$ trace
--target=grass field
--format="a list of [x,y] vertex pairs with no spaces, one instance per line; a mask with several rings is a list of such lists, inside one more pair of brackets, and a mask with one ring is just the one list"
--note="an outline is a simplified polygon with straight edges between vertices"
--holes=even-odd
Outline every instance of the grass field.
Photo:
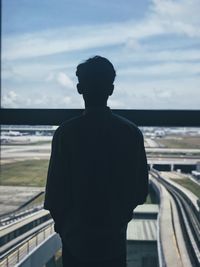
[[[47,160],[27,160],[25,161],[19,161],[19,162],[3,164],[1,167],[0,178],[0,185],[19,186],[29,186],[44,187],[46,183],[46,181],[48,166],[49,161]],[[156,202],[155,197],[152,192],[152,194],[149,194],[145,203],[146,204],[151,204]],[[44,196],[41,196],[38,201],[42,201]]]
[[12,163],[3,164],[1,167],[0,178],[0,185],[24,186],[34,186],[41,187],[45,186],[47,173],[48,165],[49,160],[25,160],[27,161],[23,161]]
[[185,178],[181,179],[173,179],[173,181],[177,183],[191,191],[193,193],[200,199],[200,186],[199,186],[188,178]]
[[199,149],[200,147],[200,136],[185,136],[182,138],[176,138],[173,136],[167,136],[169,137],[165,138],[156,139],[156,143],[157,142],[162,145],[163,145],[168,148],[178,148],[195,149]]

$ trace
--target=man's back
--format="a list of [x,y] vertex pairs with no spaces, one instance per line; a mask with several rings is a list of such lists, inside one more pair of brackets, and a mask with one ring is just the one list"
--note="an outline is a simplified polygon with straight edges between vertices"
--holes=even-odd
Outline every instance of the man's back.
[[52,144],[52,151],[49,166],[44,207],[49,210],[55,222],[55,229],[61,236],[63,248],[62,252],[63,266],[69,267],[80,266],[122,267],[126,266],[126,230],[128,221],[132,219],[132,212],[135,207],[145,201],[148,190],[148,173],[143,141],[143,137],[139,129],[132,123],[111,113],[107,105],[108,98],[113,94],[116,72],[111,62],[106,58],[99,56],[95,56],[78,65],[76,71],[76,75],[78,79],[77,90],[83,97],[86,109],[84,115],[73,119],[63,124],[55,133]]
[[[143,137],[139,129],[132,123],[125,119],[115,115],[111,112],[109,108],[86,109],[84,115],[71,120],[63,124],[55,133],[53,142],[51,159],[49,168],[46,192],[45,208],[49,209],[55,221],[55,228],[61,234],[72,253],[76,253],[82,257],[87,257],[87,253],[97,258],[101,255],[106,258],[116,256],[122,249],[125,240],[127,223],[131,220],[133,210],[138,204],[142,204],[146,198],[148,190],[148,173],[146,159],[143,142]],[[94,242],[99,245],[99,249],[94,247]]]

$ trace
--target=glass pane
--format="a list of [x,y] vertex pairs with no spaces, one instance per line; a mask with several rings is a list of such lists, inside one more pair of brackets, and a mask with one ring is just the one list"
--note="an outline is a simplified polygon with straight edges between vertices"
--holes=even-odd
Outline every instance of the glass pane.
[[94,55],[101,55],[107,57],[115,66],[117,73],[115,85],[115,91],[109,102],[110,108],[167,109],[199,109],[200,103],[200,53],[199,49],[200,41],[200,35],[199,2],[194,0],[190,1],[162,1],[148,0],[135,1],[129,0],[124,3],[118,0],[104,1],[83,1],[79,0],[65,1],[31,0],[27,1],[3,0],[2,5],[2,108],[77,108],[83,107],[82,97],[76,93],[77,80],[75,75],[76,67],[80,62]]

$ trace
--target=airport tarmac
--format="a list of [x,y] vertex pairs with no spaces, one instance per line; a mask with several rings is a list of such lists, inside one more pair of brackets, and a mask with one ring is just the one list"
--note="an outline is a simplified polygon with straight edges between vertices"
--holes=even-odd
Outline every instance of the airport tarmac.
[[[15,145],[2,145],[1,148],[1,164],[10,163],[24,160],[45,159],[49,159],[51,151],[51,143],[46,144],[45,142],[45,144],[35,145],[37,144]],[[187,155],[188,156],[182,155],[173,155],[174,152],[175,153],[183,152],[187,153],[187,149],[182,150],[178,149],[167,149],[166,153],[167,152],[173,152],[170,156],[168,155],[164,156],[164,149],[162,148],[157,148],[156,151],[161,151],[159,152],[163,155],[157,156],[148,156],[148,163],[151,164],[185,164],[196,164],[200,159],[200,158]],[[194,149],[188,149],[188,153],[192,153]],[[148,153],[149,149],[146,149],[147,154]]]
[[20,145],[2,145],[1,148],[1,164],[10,163],[24,160],[45,159],[49,159],[51,150],[51,145],[50,143],[48,144],[44,144],[36,145],[32,144]]
[[146,147],[157,148],[159,147],[159,145],[156,141],[149,138],[145,138],[145,145]]

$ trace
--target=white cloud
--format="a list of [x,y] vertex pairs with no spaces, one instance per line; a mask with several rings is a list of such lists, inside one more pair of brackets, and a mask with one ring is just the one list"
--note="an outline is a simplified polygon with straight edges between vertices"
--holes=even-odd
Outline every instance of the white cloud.
[[177,74],[178,75],[182,77],[185,75],[187,76],[194,75],[199,75],[200,73],[200,63],[175,63],[171,62],[173,63],[168,63],[152,64],[149,66],[144,65],[137,67],[138,66],[125,68],[118,71],[119,75],[141,75],[145,77],[148,76],[167,76],[172,75],[172,76],[176,75],[176,79],[178,78]]
[[[200,51],[192,46],[194,40],[198,41],[200,36],[200,18],[199,14],[200,6],[200,0],[152,0],[149,12],[139,21],[129,21],[117,23],[107,23],[99,25],[81,25],[20,35],[3,36],[2,51],[2,57],[5,67],[2,73],[2,79],[6,80],[2,86],[7,86],[7,81],[12,83],[12,87],[16,82],[16,88],[22,86],[20,95],[17,90],[8,90],[2,97],[3,107],[63,107],[78,108],[83,103],[80,96],[76,95],[75,90],[64,90],[60,87],[69,88],[75,87],[72,78],[74,74],[77,60],[82,59],[83,55],[89,55],[90,51],[95,54],[102,51],[117,67],[117,79],[116,83],[119,88],[109,102],[112,108],[140,108],[179,107],[198,107],[200,97],[198,88],[200,84],[199,76],[200,72]],[[67,53],[62,57],[47,57],[64,52]],[[153,38],[148,42],[151,37],[166,37],[160,42],[160,39]],[[184,38],[185,42],[180,50],[179,46]],[[172,49],[168,49],[168,43],[173,44]],[[42,88],[41,92],[37,93],[38,87]],[[167,44],[162,46],[164,39]],[[54,89],[48,91],[46,87]],[[47,56],[39,58],[34,57]]]
[[59,84],[65,87],[69,88],[73,88],[73,82],[65,73],[61,72],[59,72],[57,76],[57,80]]
[[41,96],[36,96],[33,100],[31,104],[33,106],[41,106],[39,105],[44,106],[48,106],[49,102],[49,96],[39,95]]
[[23,105],[23,108],[57,108],[61,108],[72,107],[76,107],[76,108],[80,107],[80,100],[82,99],[76,98],[74,100],[72,104],[71,100],[72,100],[70,96],[66,96],[65,94],[59,93],[53,94],[51,91],[49,95],[48,95],[41,92],[36,94],[32,98],[22,94],[18,94],[14,91],[13,90],[6,93],[5,93],[2,99],[2,103],[1,104],[3,108],[21,108]]
[[14,90],[13,90],[8,91],[4,96],[3,94],[2,101],[2,107],[12,107],[16,105],[17,100],[18,96]]
[[55,73],[52,73],[52,72],[48,74],[45,80],[48,82],[51,81],[53,81],[55,77]]
[[199,23],[199,17],[200,1],[198,0],[152,0],[151,10],[154,12],[164,20],[168,20],[168,19],[172,20],[175,18],[177,19],[175,20],[183,23],[186,23],[196,25],[194,24]]
[[108,100],[108,106],[109,106],[114,109],[115,108],[120,108],[118,107],[122,108],[125,108],[125,106],[123,102],[123,100],[116,99],[116,98],[111,96]]
[[120,82],[116,91],[114,91],[114,97],[121,100],[124,106],[118,106],[118,108],[122,108],[131,109],[131,108],[142,109],[199,109],[200,90],[197,88],[200,83],[200,77],[190,78],[185,78],[183,75],[182,79],[177,80],[173,79],[158,80],[156,79],[149,81],[136,81],[132,82],[125,80],[124,82]]
[[65,73],[63,72],[50,72],[45,79],[46,82],[51,82],[51,83],[55,81],[60,85],[63,87],[68,88],[73,88],[74,86],[73,80]]
[[200,9],[200,1],[198,0],[152,0],[151,10],[152,10],[154,18],[156,18],[159,22],[161,24],[165,27],[166,31],[170,33],[174,33],[173,32],[181,34],[185,34],[191,37],[200,37],[200,19],[199,15]]
[[129,21],[117,23],[110,23],[98,25],[83,25],[75,27],[66,27],[61,29],[37,32],[28,34],[8,36],[3,38],[2,47],[2,58],[9,60],[35,57],[54,54],[58,53],[75,51],[121,44],[128,45],[132,42],[133,46],[137,45],[139,40],[153,36],[173,33],[186,35],[194,37],[200,37],[200,21],[199,16],[200,4],[200,0],[175,0],[152,0],[151,8],[149,12],[149,15],[137,22],[133,21]]
[[[129,80],[120,81],[116,85],[113,96],[110,97],[108,103],[111,108],[120,108],[129,109],[134,108],[157,109],[161,108],[172,109],[199,109],[200,90],[198,90],[198,86],[200,83],[200,76],[190,79],[183,76],[182,79],[172,79],[160,80],[156,79],[147,81],[143,80],[135,81],[134,82]],[[5,108],[77,108],[83,108],[83,98],[74,90],[57,90],[53,87],[43,91],[39,89],[37,93],[33,90],[29,93],[23,94],[20,90],[7,90],[3,96],[2,101],[2,106]]]
[[125,47],[127,49],[134,50],[138,50],[142,47],[141,46],[138,40],[134,38],[128,38],[126,42]]
[[145,48],[137,49],[137,51],[132,51],[132,53],[128,53],[127,51],[123,51],[123,53],[120,53],[115,61],[119,64],[121,65],[124,63],[132,63],[145,62],[145,64],[153,62],[163,62],[167,63],[172,62],[176,63],[177,62],[183,62],[200,61],[200,50],[194,49],[177,49],[179,48],[166,50],[166,49],[162,50],[160,46],[161,51],[155,50],[156,49],[151,49],[151,47],[147,47]]
[[71,103],[71,97],[67,96],[66,96],[62,98],[62,102],[65,104],[67,104],[67,105]]
[[169,100],[176,95],[173,95],[177,92],[176,91],[171,89],[164,90],[160,88],[154,88],[153,90],[156,98],[164,99],[165,100]]
[[120,43],[123,43],[123,40],[127,34],[122,32],[116,32],[117,28],[120,31],[120,27],[123,28],[120,24],[117,24],[93,26],[80,26],[72,32],[70,28],[60,29],[44,33],[45,32],[40,32],[32,34],[7,37],[5,37],[2,43],[2,58],[9,60],[35,57],[54,54],[64,52],[68,52],[96,47],[99,47],[107,45],[112,45]]

